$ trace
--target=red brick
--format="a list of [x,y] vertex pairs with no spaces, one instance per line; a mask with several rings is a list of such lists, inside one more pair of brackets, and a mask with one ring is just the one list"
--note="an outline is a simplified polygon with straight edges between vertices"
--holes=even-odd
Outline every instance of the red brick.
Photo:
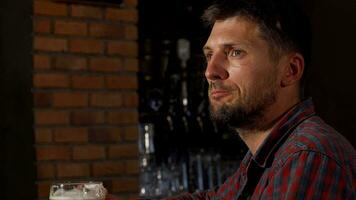
[[89,39],[73,39],[69,41],[69,48],[71,52],[78,53],[97,54],[99,54],[103,52],[104,47],[103,42],[99,40]]
[[51,31],[51,21],[47,19],[35,19],[34,22],[34,28],[33,26],[34,32],[39,33],[50,33]]
[[48,143],[52,142],[52,133],[51,129],[43,128],[36,128],[35,131],[35,142],[38,143]]
[[76,160],[94,160],[103,159],[106,157],[105,148],[104,146],[100,146],[89,145],[85,146],[78,146],[74,147],[73,152],[73,159]]
[[35,112],[35,124],[40,125],[62,125],[69,124],[69,112],[65,111],[56,111],[52,110],[42,111],[38,110],[36,111]]
[[36,50],[47,51],[60,52],[67,51],[67,40],[65,39],[55,38],[39,36],[36,36],[34,42],[34,49]]
[[107,120],[109,124],[117,125],[128,124],[134,124],[138,122],[138,113],[135,111],[124,111],[120,112],[109,112],[108,114],[108,118]]
[[55,142],[72,143],[84,143],[88,142],[88,132],[86,128],[81,128],[69,127],[67,128],[55,128],[54,131],[54,140]]
[[102,177],[119,175],[124,174],[125,170],[125,167],[124,162],[120,161],[122,162],[108,162],[94,163],[92,167],[94,177]]
[[84,57],[66,56],[59,56],[55,58],[55,66],[53,66],[57,69],[72,70],[85,70],[87,67],[87,62],[85,58]]
[[47,73],[43,73],[39,74],[35,74],[34,77],[34,87],[41,88],[65,88],[69,87],[69,76],[65,74]]
[[138,160],[127,160],[126,163],[126,173],[129,174],[139,174],[139,164]]
[[122,60],[118,58],[94,58],[90,60],[90,68],[92,71],[111,72],[117,72],[121,70],[122,68]]
[[36,150],[37,151],[36,156],[37,154],[37,160],[41,161],[42,160],[69,160],[71,155],[71,152],[69,147],[53,146],[38,146]]
[[71,123],[74,125],[87,125],[100,124],[104,123],[105,119],[104,111],[76,111],[72,113],[71,119]]
[[119,125],[124,124],[133,124],[138,122],[138,113],[135,111],[124,111],[120,112],[109,112],[108,114],[108,118],[107,120],[109,124]]
[[33,64],[35,69],[50,69],[51,67],[51,60],[49,56],[43,55],[34,55],[33,60]]
[[76,92],[57,92],[53,94],[53,106],[56,107],[84,107],[88,106],[88,94],[84,93]]
[[59,178],[67,178],[84,177],[88,177],[90,174],[90,169],[89,164],[83,163],[63,163],[57,165],[57,173]]
[[129,9],[109,8],[106,10],[106,14],[105,18],[109,20],[118,20],[128,22],[132,22],[136,23],[138,20],[138,13],[136,9]]
[[87,34],[87,24],[83,22],[64,21],[56,21],[55,24],[54,28],[54,32],[55,34],[72,35],[80,35],[82,36]]
[[106,37],[117,38],[121,38],[125,35],[123,27],[120,26],[116,24],[106,24],[92,23],[94,24],[90,24],[90,26],[89,30],[90,36],[99,37]]
[[138,0],[124,0],[125,7],[126,6],[131,6],[136,7],[138,2]]
[[136,89],[138,88],[137,77],[135,76],[109,76],[107,77],[106,78],[106,83],[108,88],[111,89]]
[[138,183],[138,178],[132,178],[128,179],[113,180],[112,183],[112,192],[138,192],[138,187],[139,181]]
[[[112,188],[111,190],[112,184],[112,180],[110,179],[103,179],[103,181],[102,181],[104,186],[108,191],[109,194],[112,194]],[[120,197],[118,200],[122,200]],[[114,196],[117,197],[118,199],[118,196]]]
[[138,72],[139,68],[139,64],[138,59],[132,59],[128,58],[124,60],[124,67],[125,71],[127,71]]
[[136,143],[134,144],[125,144],[110,146],[108,150],[108,154],[109,158],[130,158],[128,157],[134,158],[138,156],[138,147]]
[[130,57],[137,57],[138,53],[138,45],[136,42],[132,41],[116,41],[112,42],[109,42],[108,45],[108,53],[112,55],[120,55]]
[[75,17],[92,18],[97,19],[101,19],[103,14],[103,12],[102,8],[93,6],[79,5],[71,5],[71,15]]
[[67,9],[67,4],[61,3],[57,3],[45,1],[34,1],[34,14],[37,15],[42,15],[61,16],[65,16],[68,14]]
[[120,142],[121,140],[121,132],[122,132],[120,128],[116,128],[105,127],[101,128],[90,128],[89,131],[89,142],[94,143],[107,142],[105,143],[112,142]]
[[92,75],[78,75],[72,77],[72,87],[76,89],[99,89],[104,87],[104,78],[100,76]]
[[53,164],[49,163],[38,163],[37,166],[37,178],[42,179],[55,178],[55,168]]
[[52,99],[52,95],[51,93],[43,92],[36,92],[33,94],[34,98],[34,106],[38,108],[42,108],[49,107],[51,105]]
[[138,38],[138,30],[136,25],[126,25],[125,28],[125,39],[132,40],[137,40]]
[[48,198],[50,190],[51,184],[53,183],[49,182],[40,182],[36,183],[37,185],[37,190],[38,198]]
[[124,140],[127,141],[137,141],[138,139],[138,132],[139,134],[138,128],[137,126],[133,126],[131,127],[126,127],[124,130]]
[[130,195],[128,199],[129,200],[135,200],[139,199],[138,195],[134,194],[132,195]]
[[91,95],[90,102],[90,106],[99,107],[118,107],[122,106],[122,99],[121,94],[117,93],[95,93]]
[[123,93],[122,95],[123,97],[124,107],[133,108],[137,108],[139,103],[138,96],[138,94],[133,92],[131,93]]

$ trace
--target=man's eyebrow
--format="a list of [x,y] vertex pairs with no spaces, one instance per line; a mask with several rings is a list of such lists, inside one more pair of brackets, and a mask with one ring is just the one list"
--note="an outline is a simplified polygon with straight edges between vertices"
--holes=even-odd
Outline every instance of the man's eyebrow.
[[229,43],[231,42],[223,44],[221,45],[225,48],[230,48],[236,46],[246,47],[250,47],[250,44],[246,42],[237,42],[231,43],[233,42]]
[[[220,46],[225,49],[228,48],[230,48],[236,46],[250,47],[250,44],[248,43],[235,43],[229,42],[227,43],[221,44]],[[213,49],[208,46],[205,46],[202,48],[203,52],[212,50]]]
[[211,50],[212,49],[208,46],[204,46],[202,49],[203,52]]
[[[204,46],[202,49],[204,53],[206,51],[210,51],[213,49],[208,46]],[[234,45],[229,43],[227,44],[223,44],[219,46],[222,46],[224,48],[228,48]]]

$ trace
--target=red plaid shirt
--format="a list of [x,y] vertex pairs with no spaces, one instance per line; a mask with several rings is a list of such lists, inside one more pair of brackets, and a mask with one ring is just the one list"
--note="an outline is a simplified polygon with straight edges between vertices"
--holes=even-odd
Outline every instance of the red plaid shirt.
[[240,167],[232,176],[227,179],[225,183],[215,190],[190,194],[168,198],[170,200],[207,199],[223,200],[268,199],[298,199],[302,200],[311,199],[335,199],[345,200],[349,199],[356,200],[355,190],[356,186],[356,152],[350,143],[336,131],[315,114],[313,104],[311,98],[299,104],[290,110],[275,127],[254,156],[249,151],[242,161]]

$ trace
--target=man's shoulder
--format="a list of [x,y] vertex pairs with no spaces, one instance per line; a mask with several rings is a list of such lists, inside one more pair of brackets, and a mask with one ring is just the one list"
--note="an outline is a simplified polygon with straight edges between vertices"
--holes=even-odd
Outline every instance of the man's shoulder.
[[297,125],[286,141],[278,151],[276,155],[284,160],[298,152],[306,152],[317,153],[327,157],[335,161],[341,165],[355,165],[356,156],[356,152],[352,145],[339,133],[333,128],[324,122],[320,117],[316,116],[312,116],[301,123]]

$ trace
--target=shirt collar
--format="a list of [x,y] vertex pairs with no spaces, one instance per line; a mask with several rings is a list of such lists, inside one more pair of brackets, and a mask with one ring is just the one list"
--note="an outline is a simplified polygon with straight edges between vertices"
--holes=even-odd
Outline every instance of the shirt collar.
[[242,166],[248,167],[247,166],[252,158],[259,166],[264,168],[269,158],[273,153],[276,150],[282,145],[284,140],[288,137],[294,128],[303,121],[311,116],[315,114],[314,106],[311,98],[301,102],[294,106],[288,111],[282,117],[277,123],[268,136],[257,151],[254,157],[249,150],[242,162]]

